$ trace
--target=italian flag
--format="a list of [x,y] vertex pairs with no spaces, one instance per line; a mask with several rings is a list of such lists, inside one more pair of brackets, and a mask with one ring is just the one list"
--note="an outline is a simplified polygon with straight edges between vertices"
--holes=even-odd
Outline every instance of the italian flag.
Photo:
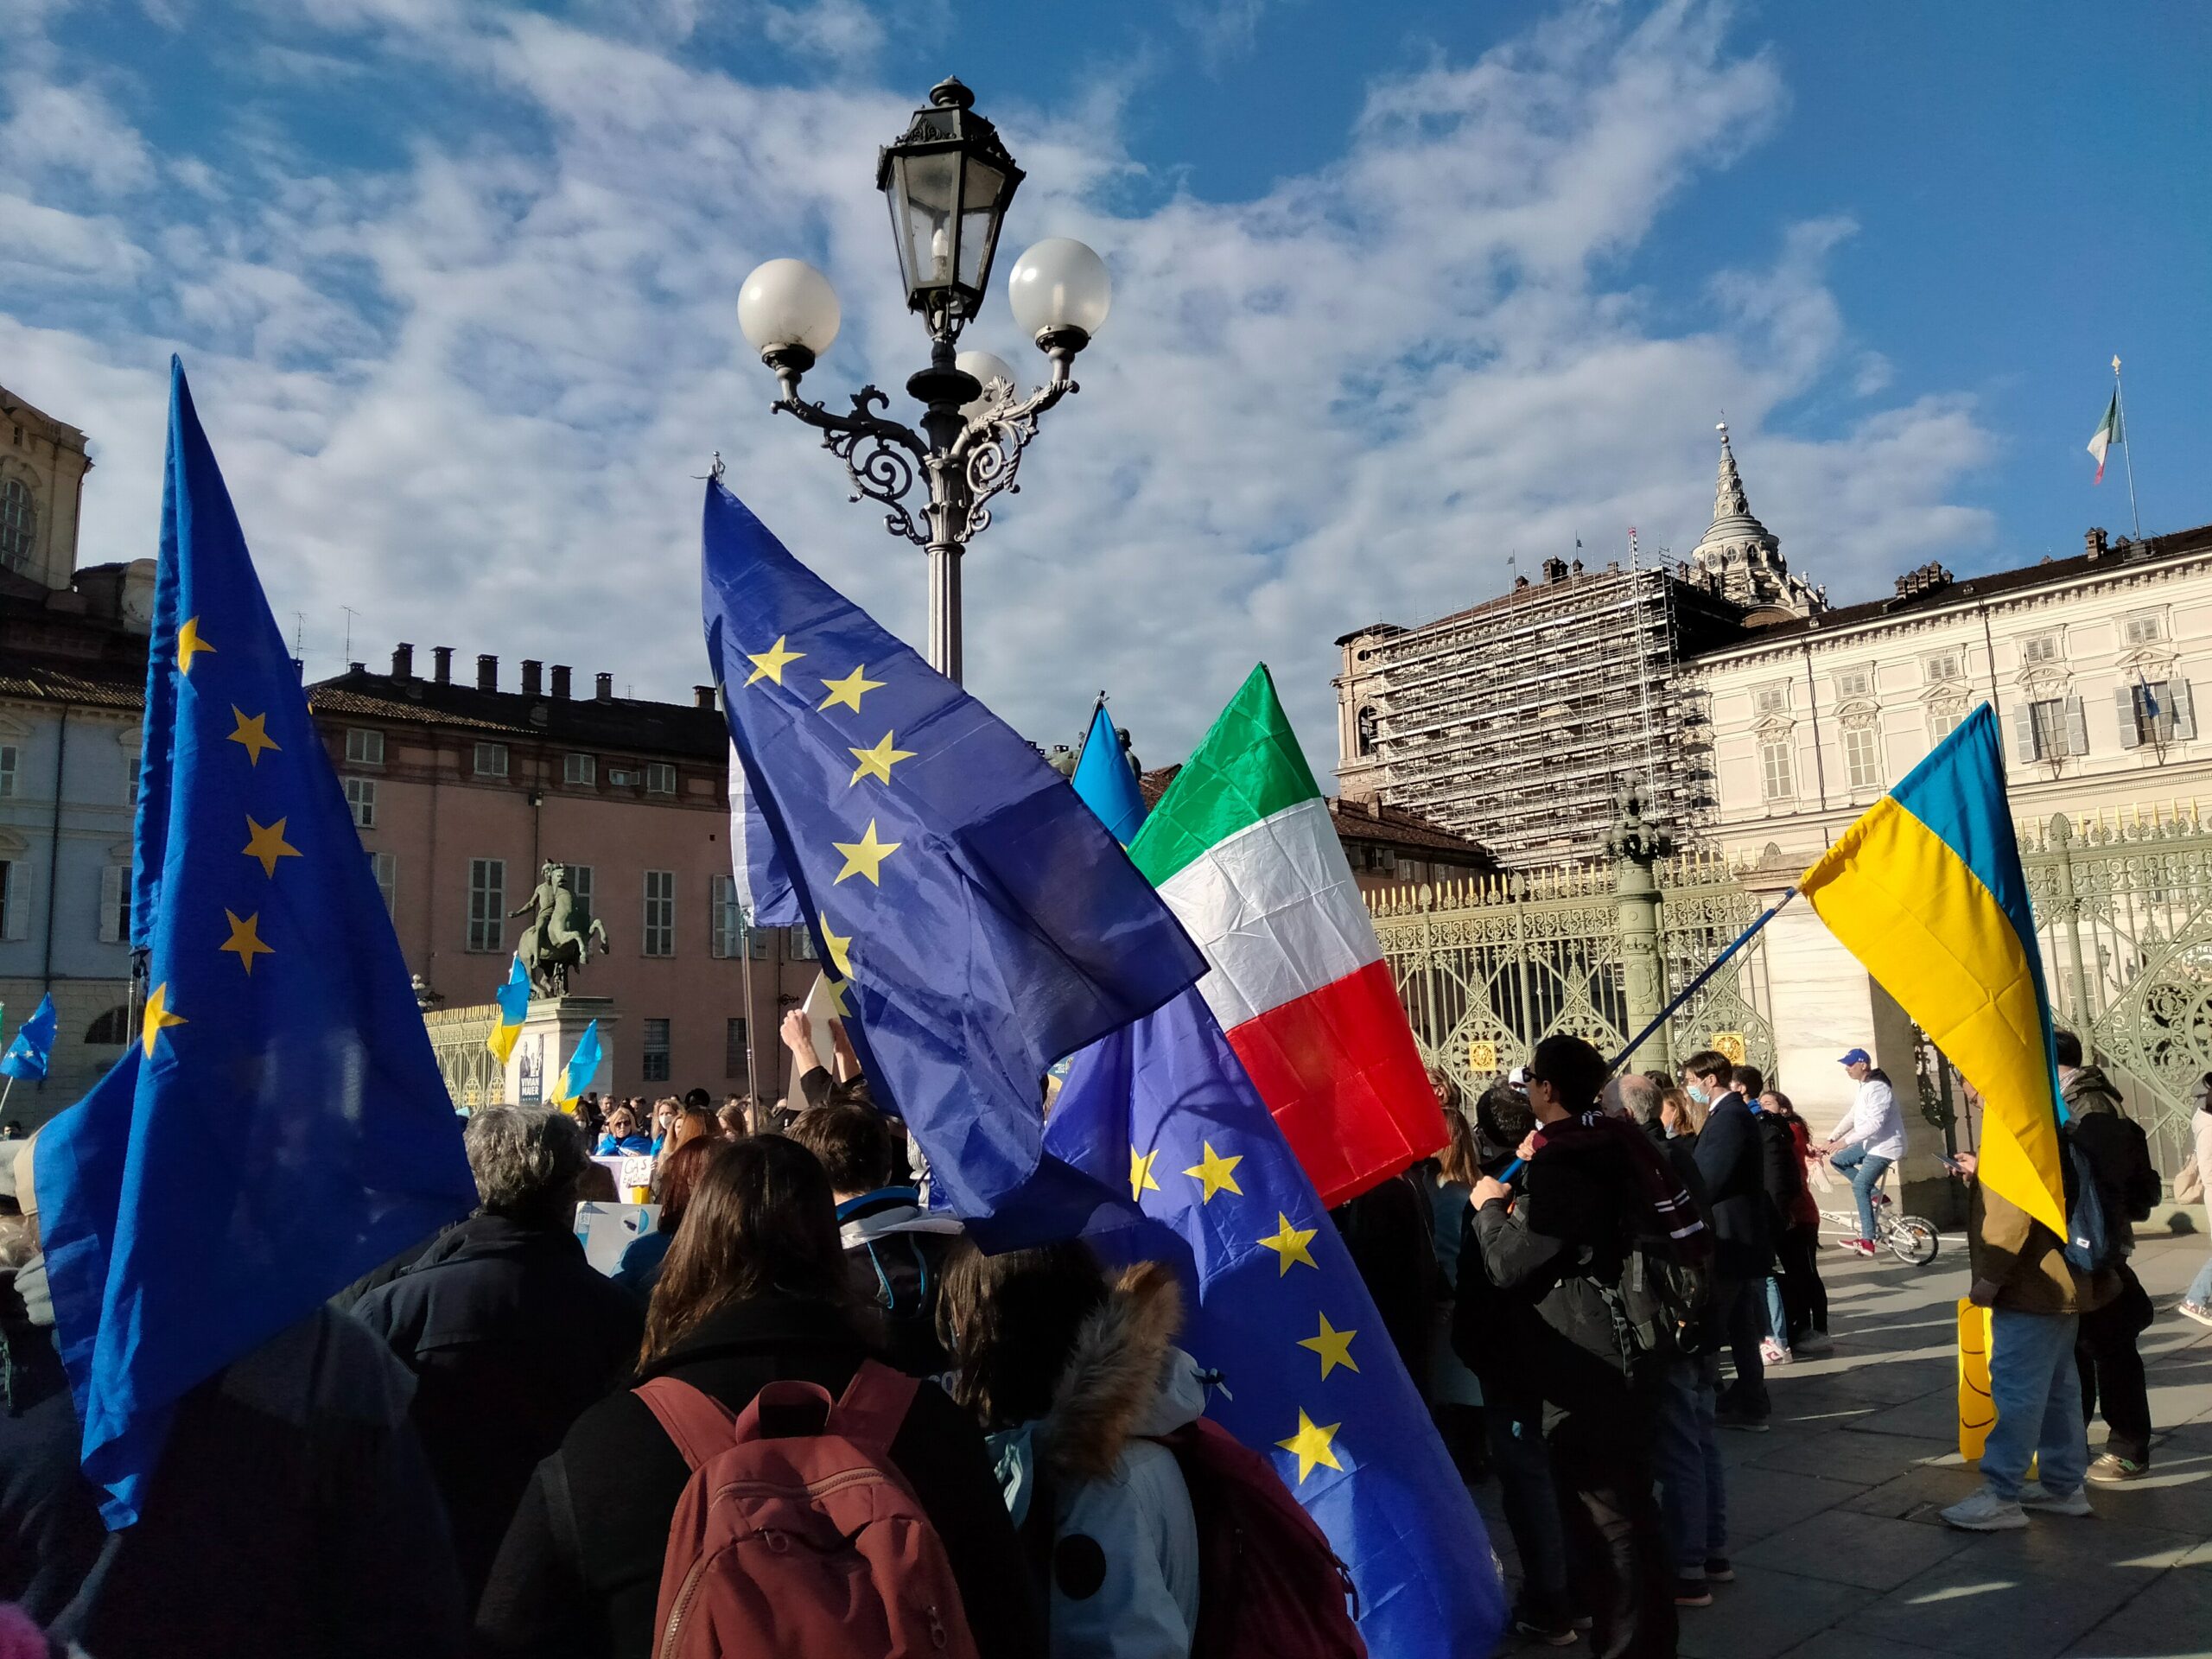
[[2094,482],[2101,483],[2109,447],[2113,443],[2125,442],[2119,404],[2119,394],[2116,388],[2101,423],[2085,448],[2096,461],[2097,469]]
[[1255,669],[1128,846],[1129,854],[1205,953],[1211,968],[1198,986],[1325,1205],[1335,1206],[1442,1147],[1446,1133],[1392,977],[1324,801],[1263,664]]

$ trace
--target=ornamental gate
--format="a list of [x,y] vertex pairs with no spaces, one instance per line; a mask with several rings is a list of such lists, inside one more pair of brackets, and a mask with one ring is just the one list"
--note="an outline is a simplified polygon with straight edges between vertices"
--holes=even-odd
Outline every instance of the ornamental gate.
[[2055,1020],[2082,1036],[2090,1058],[2106,1070],[2150,1138],[2153,1164],[2171,1181],[2191,1151],[2190,1115],[2196,1109],[2202,1079],[2212,1068],[2212,836],[2193,804],[2072,819],[2063,814],[2018,831]]
[[[1610,1058],[1755,918],[1762,906],[1718,857],[1692,854],[1656,862],[1657,998],[1644,1007],[1645,992],[1633,993],[1624,938],[1637,931],[1621,874],[1608,865],[1577,866],[1370,893],[1368,901],[1380,941],[1422,1052],[1471,1093],[1527,1059],[1539,1039],[1558,1032],[1585,1037]],[[1664,1033],[1664,1052],[1678,1058],[1710,1046],[1770,1069],[1774,1051],[1763,940],[1755,940],[1678,1011]],[[1665,1064],[1658,1039],[1643,1051],[1647,1063]]]
[[426,1012],[424,1018],[436,1061],[453,1103],[458,1109],[505,1103],[505,1071],[486,1046],[499,1013],[496,1003]]

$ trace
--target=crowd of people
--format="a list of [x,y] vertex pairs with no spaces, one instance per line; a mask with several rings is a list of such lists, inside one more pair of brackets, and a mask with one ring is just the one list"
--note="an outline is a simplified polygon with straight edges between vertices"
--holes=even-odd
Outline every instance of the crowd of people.
[[[1184,1310],[1174,1274],[1155,1263],[1111,1274],[1081,1243],[985,1257],[928,1198],[906,1137],[842,1054],[824,1066],[795,1027],[791,1103],[717,1113],[708,1097],[477,1110],[463,1135],[480,1204],[186,1396],[137,1525],[109,1535],[77,1465],[78,1421],[54,1346],[26,1147],[0,1162],[10,1285],[1,1299],[0,1596],[95,1656],[468,1654],[591,1659],[692,1651],[893,1652],[1159,1659],[1202,1653],[1216,1511],[1188,1449],[1210,1381],[1175,1344]],[[1768,1428],[1768,1370],[1829,1345],[1810,1173],[1822,1158],[1851,1178],[1866,1236],[1881,1173],[1904,1152],[1893,1092],[1861,1050],[1845,1055],[1855,1103],[1825,1142],[1755,1068],[1700,1052],[1675,1074],[1611,1074],[1590,1044],[1555,1035],[1470,1103],[1441,1071],[1430,1074],[1451,1137],[1441,1154],[1341,1206],[1333,1217],[1452,1457],[1470,1482],[1495,1478],[1518,1567],[1511,1623],[1522,1638],[1611,1656],[1673,1656],[1680,1617],[1732,1579],[1722,1433]],[[1992,1308],[1994,1426],[1980,1464],[1986,1487],[1945,1517],[1980,1530],[2088,1510],[2085,1482],[2134,1478],[2148,1467],[2150,1427],[2137,1340],[2151,1306],[2126,1258],[2159,1184],[2110,1083],[2060,1033],[2070,1205],[2085,1185],[2101,1198],[2101,1235],[2087,1255],[1977,1182],[1972,1194],[1973,1299]],[[658,1222],[603,1275],[579,1246],[575,1213],[617,1160],[652,1156]],[[2092,1464],[2084,1425],[2101,1407],[2112,1438]],[[2208,1323],[2209,1264],[2181,1311]],[[2198,1147],[2212,1164],[2212,1077]]]

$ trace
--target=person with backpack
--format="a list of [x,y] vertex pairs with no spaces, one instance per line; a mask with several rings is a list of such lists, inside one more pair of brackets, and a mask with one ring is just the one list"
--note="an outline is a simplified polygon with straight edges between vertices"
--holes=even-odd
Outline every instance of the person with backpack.
[[[1952,1164],[1970,1186],[1968,1232],[1973,1303],[1993,1309],[1988,1357],[1991,1400],[1995,1414],[1980,1460],[1983,1487],[1940,1513],[1948,1525],[1972,1531],[2020,1529],[2028,1526],[2028,1510],[2076,1517],[2094,1514],[2086,1492],[2087,1437],[2074,1352],[2081,1317],[2108,1305],[2119,1290],[2119,1276],[2105,1256],[2102,1219],[2087,1212],[2099,1205],[2095,1179],[2083,1180],[2079,1154],[2062,1146],[2061,1166],[2069,1238],[2060,1236],[1979,1180],[1976,1154],[1958,1154]],[[2032,1458],[2040,1478],[2031,1484],[2025,1478]],[[1980,1103],[1969,1084],[1969,1106]]]
[[2053,1033],[2062,1097],[2071,1117],[2063,1133],[2094,1172],[2119,1289],[2109,1303],[2082,1316],[2075,1351],[2085,1426],[2101,1407],[2109,1431],[2104,1450],[2090,1464],[2086,1478],[2101,1484],[2121,1484],[2148,1474],[2152,1427],[2139,1338],[2153,1322],[2156,1310],[2129,1262],[2134,1243],[2132,1222],[2146,1219],[2162,1195],[2162,1184],[2151,1160],[2145,1131],[2122,1112],[2119,1092],[2099,1067],[2085,1064],[2079,1036],[2063,1029]]
[[1529,1065],[1529,1103],[1539,1125],[1527,1166],[1525,1195],[1517,1201],[1504,1183],[1485,1177],[1471,1195],[1481,1262],[1493,1286],[1536,1298],[1527,1354],[1545,1402],[1546,1433],[1577,1578],[1588,1590],[1594,1652],[1604,1659],[1670,1659],[1676,1650],[1677,1619],[1669,1552],[1654,1490],[1653,1451],[1665,1367],[1679,1351],[1676,1337],[1710,1266],[1712,1240],[1690,1195],[1639,1126],[1597,1105],[1608,1068],[1597,1051],[1583,1039],[1557,1033],[1538,1043]]
[[1044,1636],[1026,1580],[1005,1570],[1020,1548],[976,1424],[937,1386],[906,1377],[874,1358],[866,1311],[852,1299],[829,1181],[814,1154],[782,1136],[756,1136],[716,1145],[667,1257],[647,1315],[638,1384],[586,1410],[531,1480],[475,1615],[476,1653],[545,1659],[674,1659],[789,1652],[817,1659],[873,1659],[901,1643],[953,1659],[1034,1659]]
[[1764,1433],[1770,1410],[1760,1345],[1766,1333],[1764,1287],[1772,1264],[1761,1136],[1747,1102],[1764,1088],[1764,1077],[1755,1067],[1737,1067],[1720,1052],[1708,1049],[1692,1055],[1684,1068],[1685,1089],[1707,1111],[1694,1154],[1709,1198],[1715,1244],[1714,1311],[1734,1363],[1734,1380],[1719,1395],[1715,1421],[1721,1427]]
[[789,1136],[819,1158],[831,1183],[852,1288],[859,1300],[877,1308],[885,1331],[887,1357],[897,1368],[916,1376],[935,1376],[949,1362],[938,1337],[936,1314],[945,1256],[962,1230],[959,1221],[944,1211],[924,1210],[918,1188],[895,1179],[905,1170],[887,1119],[871,1107],[854,1101],[834,1100],[802,1113],[791,1126]]

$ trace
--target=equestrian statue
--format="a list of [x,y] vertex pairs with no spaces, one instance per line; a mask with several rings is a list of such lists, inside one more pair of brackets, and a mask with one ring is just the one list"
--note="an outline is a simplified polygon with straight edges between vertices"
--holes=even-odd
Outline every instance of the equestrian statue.
[[509,914],[512,917],[532,915],[518,944],[517,952],[537,995],[556,998],[568,993],[570,973],[581,968],[589,946],[595,943],[602,956],[611,950],[602,923],[594,916],[582,931],[572,925],[576,899],[570,887],[568,867],[549,861],[541,868],[540,881],[528,900]]

